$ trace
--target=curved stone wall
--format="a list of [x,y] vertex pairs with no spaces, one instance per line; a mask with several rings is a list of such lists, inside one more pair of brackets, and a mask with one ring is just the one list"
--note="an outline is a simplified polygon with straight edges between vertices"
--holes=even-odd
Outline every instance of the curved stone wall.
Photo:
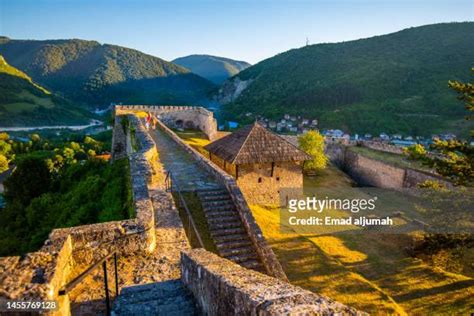
[[220,257],[203,249],[197,249],[181,253],[181,279],[183,283],[193,294],[203,314],[208,315],[320,315],[366,315],[366,314],[325,297],[311,292],[272,277],[242,267],[229,260]]

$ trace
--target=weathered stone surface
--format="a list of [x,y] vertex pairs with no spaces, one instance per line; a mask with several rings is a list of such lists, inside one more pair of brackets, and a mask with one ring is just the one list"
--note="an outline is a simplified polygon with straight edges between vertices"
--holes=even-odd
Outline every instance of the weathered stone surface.
[[182,282],[193,294],[202,312],[208,315],[319,315],[334,315],[341,314],[350,315],[365,314],[334,301],[326,297],[318,295],[280,280],[242,267],[230,261],[202,249],[196,249],[191,251],[183,252],[181,258]]

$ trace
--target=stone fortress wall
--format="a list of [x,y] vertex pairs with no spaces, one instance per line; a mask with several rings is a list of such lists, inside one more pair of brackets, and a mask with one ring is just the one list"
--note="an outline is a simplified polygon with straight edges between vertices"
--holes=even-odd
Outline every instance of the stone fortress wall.
[[181,279],[184,285],[189,289],[196,299],[201,311],[206,315],[366,315],[363,313],[327,298],[280,280],[242,267],[230,261],[201,249],[197,249],[181,253]]
[[[125,220],[53,230],[41,249],[23,256],[0,257],[0,300],[13,299],[58,300],[59,309],[48,314],[53,315],[70,315],[70,304],[68,295],[59,295],[59,290],[90,265],[112,250],[118,250],[120,255],[128,255],[138,252],[153,252],[157,246],[155,238],[159,238],[159,232],[155,235],[155,221],[160,221],[155,215],[149,193],[148,186],[155,182],[162,183],[165,176],[164,171],[155,165],[159,157],[156,146],[139,119],[128,109],[122,111],[119,107],[116,111],[113,141],[113,158],[118,159],[128,156],[130,162],[131,180],[136,218]],[[224,310],[230,315],[246,313],[263,315],[280,314],[331,314],[360,315],[365,314],[285,282],[286,277],[279,263],[255,221],[234,179],[180,140],[178,136],[160,122],[165,131],[180,145],[184,147],[202,162],[203,168],[208,168],[224,183],[237,205],[244,223],[264,262],[266,268],[274,277],[267,276],[245,268],[202,249],[193,250],[182,253],[181,263],[182,281],[193,294],[200,308],[210,315],[221,315]],[[124,133],[121,121],[123,115],[127,115],[131,125],[135,130],[135,137],[138,143],[138,149],[134,152],[130,151],[130,133]],[[174,204],[169,193],[165,198],[171,200],[169,205]]]
[[[385,162],[367,157],[359,153],[349,151],[347,146],[336,144],[328,144],[326,147],[326,153],[334,164],[346,172],[361,185],[372,186],[382,188],[393,189],[416,188],[418,184],[428,180],[441,182],[449,188],[453,185],[436,173],[405,167],[401,167]],[[386,147],[382,147],[368,147],[373,149],[380,148],[385,152],[396,153],[396,150],[392,151]]]
[[[70,315],[70,310],[69,296],[65,295],[59,295],[59,290],[66,284],[83,271],[83,267],[91,264],[114,249],[118,250],[120,255],[138,251],[151,252],[156,248],[155,233],[155,221],[152,203],[148,194],[148,185],[158,176],[152,166],[158,155],[155,144],[138,119],[131,117],[131,122],[136,130],[135,135],[140,144],[140,150],[129,154],[133,199],[136,217],[132,219],[87,225],[53,230],[44,244],[37,252],[29,253],[24,256],[0,257],[0,299],[18,299],[57,300],[61,309],[51,314],[64,315]],[[114,143],[123,143],[114,147],[123,149],[121,153],[116,152],[116,156],[124,156],[127,147],[124,133],[114,134]],[[114,130],[123,131],[119,118],[115,122]]]
[[128,113],[142,111],[151,113],[157,115],[159,119],[166,123],[167,125],[172,126],[195,129],[198,129],[204,132],[211,141],[216,139],[217,133],[217,122],[212,112],[202,107],[188,106],[168,106],[146,105],[123,105],[119,106],[115,106],[115,111],[120,111],[121,113],[130,112]]

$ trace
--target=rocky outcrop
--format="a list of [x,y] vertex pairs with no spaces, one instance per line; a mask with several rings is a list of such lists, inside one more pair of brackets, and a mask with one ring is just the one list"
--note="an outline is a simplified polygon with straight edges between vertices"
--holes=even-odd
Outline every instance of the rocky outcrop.
[[215,97],[216,101],[221,104],[226,104],[235,101],[240,95],[254,80],[242,80],[238,77],[234,77],[229,80],[225,81],[219,90]]

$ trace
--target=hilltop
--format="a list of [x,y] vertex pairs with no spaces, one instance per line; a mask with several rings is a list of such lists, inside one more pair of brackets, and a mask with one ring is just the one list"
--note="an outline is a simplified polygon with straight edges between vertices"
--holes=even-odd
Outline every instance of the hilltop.
[[6,60],[0,54],[0,126],[20,126],[58,124],[58,123],[75,125],[88,123],[90,115],[85,111],[77,108],[69,104],[69,102],[53,94],[41,86],[35,83],[27,74],[8,64]]
[[252,65],[244,61],[239,61],[217,56],[205,55],[190,55],[184,57],[178,58],[172,61],[174,63],[190,70],[194,73],[211,81],[216,84],[220,84],[229,78],[237,74],[241,71]]
[[428,135],[433,132],[445,131],[466,132],[470,128],[463,119],[465,112],[455,95],[447,86],[448,80],[469,81],[474,57],[474,22],[437,24],[411,28],[390,34],[341,43],[312,45],[284,52],[248,68],[224,83],[219,99],[227,103],[223,108],[224,116],[231,120],[237,118],[243,122],[251,120],[257,114],[276,119],[285,113],[319,118],[320,128],[341,128],[352,133],[394,133],[398,132],[415,135]]
[[2,36],[0,40],[0,53],[15,67],[27,73],[34,80],[49,90],[57,92],[70,99],[90,107],[103,106],[107,105],[111,102],[136,103],[153,103],[186,104],[198,103],[206,100],[209,91],[215,87],[211,82],[197,75],[182,67],[153,56],[129,48],[78,39],[62,40],[13,40]]

